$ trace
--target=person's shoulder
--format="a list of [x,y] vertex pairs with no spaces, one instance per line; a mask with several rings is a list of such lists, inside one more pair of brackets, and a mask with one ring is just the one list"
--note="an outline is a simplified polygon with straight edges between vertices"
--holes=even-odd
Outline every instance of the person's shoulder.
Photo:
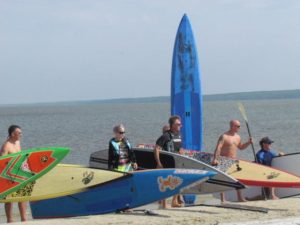
[[167,139],[171,139],[173,135],[171,131],[168,131],[163,134],[162,135],[163,138]]
[[128,142],[129,143],[130,142],[128,138],[126,137],[124,137],[122,141],[124,142]]
[[160,135],[158,139],[163,139],[170,138],[171,135],[169,131],[166,132]]
[[162,145],[162,143],[164,143],[170,140],[171,140],[171,134],[168,132],[163,133],[161,136],[160,135],[156,142],[156,144]]
[[10,148],[11,146],[11,144],[7,141],[6,140],[3,144],[1,149],[4,150],[6,150]]
[[228,131],[226,132],[225,132],[221,135],[220,135],[219,139],[224,140],[229,140],[235,138],[240,138],[240,136],[239,135],[235,133],[234,135]]
[[264,151],[261,149],[258,151],[257,151],[256,155],[258,155],[262,153]]
[[11,144],[7,141],[5,141],[2,146],[1,149],[1,154],[9,154],[11,151]]
[[115,142],[116,142],[115,138],[111,138],[109,141],[110,144],[114,143]]
[[240,139],[241,138],[239,134],[237,133],[235,133],[234,136],[235,137]]

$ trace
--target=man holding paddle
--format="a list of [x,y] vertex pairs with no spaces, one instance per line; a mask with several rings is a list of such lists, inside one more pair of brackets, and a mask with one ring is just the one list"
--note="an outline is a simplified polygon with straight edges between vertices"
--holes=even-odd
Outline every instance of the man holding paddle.
[[[231,158],[236,158],[237,154],[237,149],[238,149],[242,150],[247,148],[251,143],[252,145],[252,139],[250,136],[249,139],[246,143],[241,143],[241,138],[238,132],[240,129],[240,122],[237,120],[231,120],[230,123],[230,129],[219,137],[216,148],[214,154],[212,165],[218,165],[218,158],[219,156],[223,156]],[[242,202],[242,201],[246,201],[242,196],[241,192],[242,191],[238,190],[237,191],[238,200]],[[225,197],[224,193],[221,193],[221,202],[225,202]]]

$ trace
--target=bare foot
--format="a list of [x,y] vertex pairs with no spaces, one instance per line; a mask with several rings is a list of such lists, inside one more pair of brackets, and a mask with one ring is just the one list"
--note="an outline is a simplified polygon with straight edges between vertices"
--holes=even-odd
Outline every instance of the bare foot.
[[248,201],[244,198],[239,198],[239,200],[238,198],[239,202],[246,202]]
[[172,207],[182,207],[182,204],[176,203],[172,203]]
[[159,205],[159,209],[169,209],[169,206],[161,204]]
[[182,199],[178,199],[178,203],[180,204],[184,204],[184,201]]
[[280,199],[276,196],[272,196],[272,200],[277,200]]
[[130,209],[126,209],[128,210],[124,210],[124,213],[132,213],[134,211]]

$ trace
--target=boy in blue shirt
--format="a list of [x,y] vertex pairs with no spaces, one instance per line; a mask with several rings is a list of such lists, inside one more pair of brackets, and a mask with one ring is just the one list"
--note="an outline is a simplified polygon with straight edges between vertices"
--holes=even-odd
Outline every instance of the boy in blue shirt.
[[[273,141],[268,137],[263,137],[260,141],[259,143],[261,147],[261,151],[260,149],[256,154],[257,162],[258,163],[268,166],[271,166],[272,159],[277,156],[285,155],[282,152],[278,153],[275,151],[271,149],[271,144],[275,141]],[[275,194],[275,189],[273,188],[265,188],[265,190],[268,196],[272,199],[278,199],[278,198]]]

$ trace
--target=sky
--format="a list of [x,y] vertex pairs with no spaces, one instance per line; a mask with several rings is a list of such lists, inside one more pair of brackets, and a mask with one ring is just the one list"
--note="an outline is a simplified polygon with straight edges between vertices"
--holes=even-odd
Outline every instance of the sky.
[[170,96],[170,82],[173,47],[178,26],[184,13],[189,17],[196,41],[200,66],[202,90],[203,94],[210,94],[259,91],[300,89],[300,69],[299,65],[300,53],[300,1],[296,0],[148,0],[0,0],[0,104],[9,104],[87,100],[165,96]]

